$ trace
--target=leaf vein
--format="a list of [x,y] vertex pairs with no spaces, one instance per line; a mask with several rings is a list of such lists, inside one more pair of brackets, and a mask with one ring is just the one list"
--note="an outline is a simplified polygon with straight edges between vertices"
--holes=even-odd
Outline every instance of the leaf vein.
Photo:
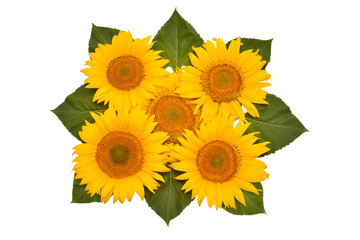
[[275,127],[286,128],[293,129],[302,130],[302,128],[296,128],[282,125],[278,125],[264,122],[252,119],[245,117],[248,121],[250,121],[265,125],[267,125]]

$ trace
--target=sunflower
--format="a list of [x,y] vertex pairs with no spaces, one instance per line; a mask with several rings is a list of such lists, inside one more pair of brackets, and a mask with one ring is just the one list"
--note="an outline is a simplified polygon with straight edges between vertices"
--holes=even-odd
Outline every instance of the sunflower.
[[178,180],[187,180],[181,189],[187,192],[192,191],[192,199],[197,196],[199,207],[206,196],[209,208],[215,204],[216,209],[221,208],[223,203],[226,207],[236,208],[235,203],[235,198],[244,205],[246,204],[242,190],[259,194],[258,191],[251,182],[261,182],[270,175],[264,171],[266,165],[261,161],[256,158],[270,149],[266,146],[269,142],[254,144],[257,138],[254,133],[243,135],[249,125],[240,123],[234,128],[234,117],[218,116],[202,125],[196,135],[191,131],[185,131],[185,138],[179,139],[182,146],[174,146],[172,156],[179,161],[171,164],[173,168],[184,173],[177,177]]
[[83,69],[82,72],[88,77],[85,81],[87,88],[97,88],[93,101],[108,103],[115,106],[130,105],[134,107],[142,104],[152,97],[156,88],[165,84],[165,80],[169,73],[163,67],[169,61],[158,56],[161,51],[155,51],[151,50],[153,43],[148,43],[151,37],[134,40],[130,32],[122,32],[114,36],[111,44],[99,44],[94,53],[89,53],[91,59],[85,63],[91,67]]
[[183,136],[185,128],[189,130],[194,131],[200,127],[200,112],[194,115],[194,112],[196,105],[192,103],[189,99],[181,97],[180,95],[174,92],[176,84],[177,73],[172,73],[169,78],[168,83],[168,87],[166,88],[159,89],[155,95],[155,98],[149,101],[145,108],[147,113],[154,116],[156,122],[158,122],[157,126],[154,129],[155,132],[159,131],[169,133],[169,138],[165,143],[174,144],[179,143],[178,138]]
[[92,113],[95,123],[91,124],[87,123],[79,133],[81,138],[85,143],[75,146],[75,154],[79,155],[74,160],[76,163],[74,167],[76,179],[81,179],[81,185],[86,184],[86,190],[92,196],[96,193],[101,196],[101,201],[105,203],[109,200],[112,195],[114,204],[118,199],[122,204],[127,197],[130,202],[135,192],[143,199],[144,197],[144,185],[152,192],[158,188],[159,184],[156,180],[164,181],[163,177],[155,172],[165,172],[170,170],[164,165],[167,161],[167,157],[160,153],[170,150],[162,144],[167,138],[167,134],[163,132],[152,133],[156,123],[153,121],[154,117],[149,117],[138,107],[130,112],[125,108],[120,111],[116,111],[112,108],[100,115]]
[[[178,71],[170,75],[167,83],[167,87],[158,89],[153,100],[152,98],[145,107],[146,113],[154,116],[154,120],[158,123],[153,132],[159,131],[168,133],[169,137],[164,144],[172,151],[172,147],[180,143],[178,138],[183,136],[186,129],[195,132],[200,126],[200,118],[201,110],[196,115],[194,112],[196,105],[191,102],[191,100],[182,97],[174,91],[178,82]],[[168,162],[171,163],[176,161],[169,152],[169,158]]]
[[218,112],[222,113],[229,113],[236,118],[246,122],[244,113],[242,106],[246,109],[249,114],[254,117],[259,117],[259,114],[253,103],[264,104],[268,104],[265,100],[267,92],[261,88],[271,85],[267,81],[270,77],[266,70],[262,70],[266,62],[262,58],[257,51],[249,50],[238,53],[242,44],[240,38],[231,41],[228,50],[225,44],[221,39],[214,39],[216,45],[210,41],[205,42],[202,47],[194,48],[197,57],[192,52],[189,55],[192,66],[187,66],[183,68],[184,73],[180,74],[181,80],[177,91],[182,97],[189,98],[194,98],[197,105],[196,111],[201,107],[203,108],[201,119],[215,117]]

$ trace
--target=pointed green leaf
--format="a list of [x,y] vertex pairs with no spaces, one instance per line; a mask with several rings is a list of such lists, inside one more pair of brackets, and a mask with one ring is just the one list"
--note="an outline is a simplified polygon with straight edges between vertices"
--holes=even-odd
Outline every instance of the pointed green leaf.
[[185,193],[181,189],[183,185],[183,181],[176,180],[175,177],[179,175],[180,173],[172,169],[170,172],[164,173],[162,175],[165,181],[155,192],[155,194],[146,189],[145,198],[149,206],[169,225],[170,220],[174,219],[176,217],[182,212],[184,208],[190,204],[191,200],[191,193]]
[[267,155],[276,151],[284,147],[289,144],[307,130],[303,125],[292,113],[289,107],[279,98],[272,94],[268,94],[266,100],[270,105],[256,104],[255,105],[261,117],[255,118],[246,113],[245,118],[251,123],[247,131],[248,132],[260,132],[258,135],[259,139],[258,142],[263,142],[268,141],[271,143],[267,145],[271,150],[263,155]]
[[261,183],[251,183],[259,190],[259,195],[246,191],[242,190],[242,191],[244,195],[246,206],[245,206],[241,203],[235,199],[235,201],[236,209],[229,207],[227,207],[223,206],[224,209],[230,213],[237,215],[251,215],[263,213],[266,213],[264,208],[263,199],[263,189]]
[[56,109],[52,110],[53,113],[57,115],[57,116],[71,134],[81,141],[81,139],[78,133],[82,128],[83,125],[85,125],[85,120],[91,123],[95,122],[94,121],[89,112],[99,112],[103,113],[108,107],[105,105],[94,103],[92,100],[96,90],[94,89],[86,89],[84,84],[73,93],[68,96],[63,103],[59,105]]
[[73,188],[72,195],[72,203],[84,203],[99,202],[101,201],[101,197],[97,194],[94,194],[91,198],[91,195],[86,192],[85,189],[86,185],[80,185],[81,179],[76,179],[74,178]]
[[112,38],[113,36],[118,34],[120,30],[111,28],[103,27],[99,27],[93,24],[92,27],[91,36],[89,42],[89,52],[95,52],[95,50],[98,46],[98,44],[111,44],[112,42]]
[[202,45],[203,41],[199,35],[192,26],[179,15],[179,13],[175,10],[173,14],[169,20],[164,24],[158,32],[153,41],[155,42],[153,46],[153,50],[161,50],[163,51],[160,55],[170,61],[168,65],[175,71],[177,67],[188,66],[190,62],[188,55],[192,50],[192,46],[197,47]]

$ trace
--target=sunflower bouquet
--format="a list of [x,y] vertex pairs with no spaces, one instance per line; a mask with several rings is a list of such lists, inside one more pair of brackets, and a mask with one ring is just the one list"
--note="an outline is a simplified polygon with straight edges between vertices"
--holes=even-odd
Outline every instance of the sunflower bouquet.
[[220,38],[205,42],[188,22],[176,11],[159,31],[152,41],[150,36],[142,39],[134,38],[130,32],[93,25],[89,45],[89,59],[82,71],[87,77],[84,84],[71,94],[53,111],[72,135],[82,142],[74,148],[75,159],[72,203],[108,202],[112,198],[113,203],[131,201],[135,193],[149,205],[167,224],[197,197],[199,207],[205,199],[209,207],[221,208],[233,214],[246,215],[264,213],[262,181],[269,177],[265,163],[258,159],[282,148],[307,131],[282,100],[263,89],[269,85],[270,74],[264,69],[270,60],[271,40],[236,38],[226,43]]

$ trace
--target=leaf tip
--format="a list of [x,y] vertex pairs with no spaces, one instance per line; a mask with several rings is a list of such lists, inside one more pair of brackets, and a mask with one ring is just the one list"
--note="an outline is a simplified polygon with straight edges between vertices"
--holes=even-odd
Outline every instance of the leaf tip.
[[177,12],[177,7],[175,7],[175,9],[173,13],[173,16],[175,14],[179,15],[178,10]]
[[166,223],[169,228],[169,224],[171,220],[164,220]]

